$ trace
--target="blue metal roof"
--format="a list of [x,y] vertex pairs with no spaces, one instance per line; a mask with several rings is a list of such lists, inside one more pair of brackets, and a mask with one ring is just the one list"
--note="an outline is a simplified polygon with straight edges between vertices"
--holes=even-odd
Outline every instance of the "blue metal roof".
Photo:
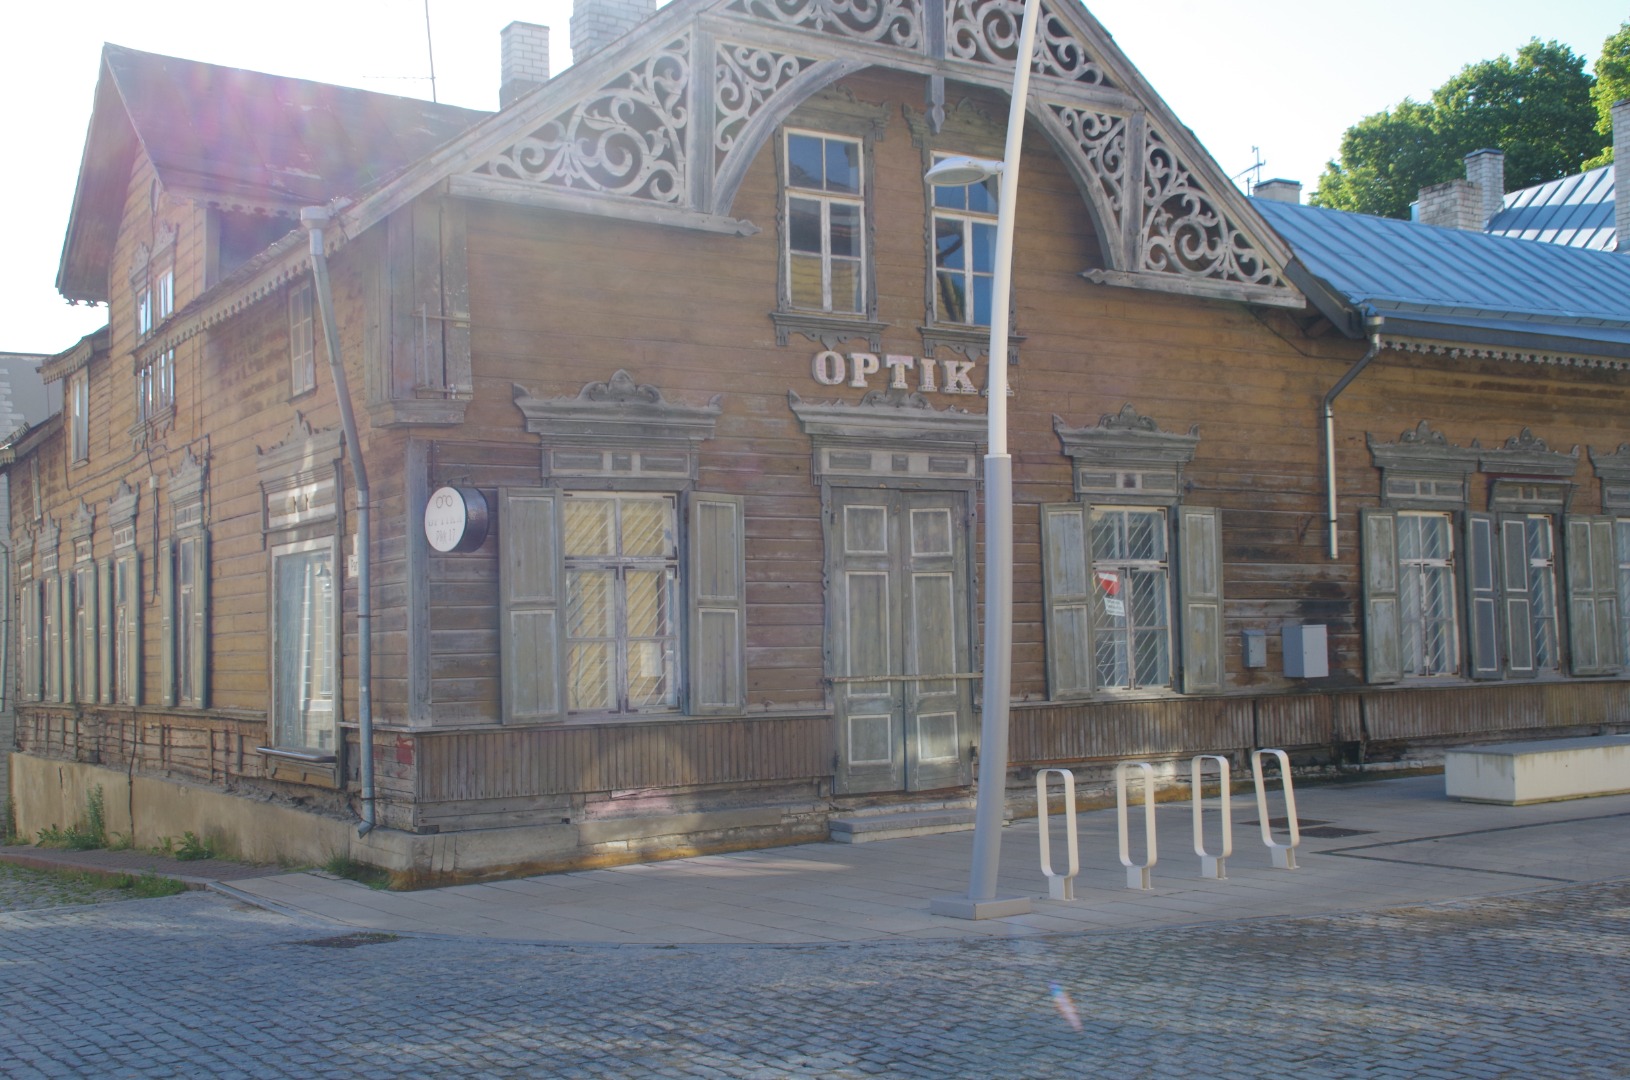
[[1593,250],[1614,251],[1617,242],[1615,215],[1615,171],[1612,164],[1539,185],[1508,193],[1504,196],[1504,208],[1491,219],[1486,231],[1492,234]]
[[1594,355],[1630,356],[1630,256],[1255,198],[1251,203],[1292,248],[1299,264],[1314,280],[1303,285],[1317,304],[1321,298],[1339,305],[1338,323],[1348,334],[1358,331],[1357,313],[1368,305],[1384,316],[1391,330],[1432,339]]

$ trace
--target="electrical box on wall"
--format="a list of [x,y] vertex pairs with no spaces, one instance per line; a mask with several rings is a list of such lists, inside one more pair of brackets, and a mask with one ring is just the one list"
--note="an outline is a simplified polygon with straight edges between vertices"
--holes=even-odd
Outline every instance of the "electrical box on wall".
[[1282,627],[1282,636],[1285,676],[1293,678],[1318,678],[1327,677],[1329,673],[1327,627],[1321,624],[1307,624]]
[[1255,668],[1265,668],[1267,664],[1267,648],[1265,631],[1249,629],[1242,631],[1243,642],[1242,646],[1243,666],[1248,669]]

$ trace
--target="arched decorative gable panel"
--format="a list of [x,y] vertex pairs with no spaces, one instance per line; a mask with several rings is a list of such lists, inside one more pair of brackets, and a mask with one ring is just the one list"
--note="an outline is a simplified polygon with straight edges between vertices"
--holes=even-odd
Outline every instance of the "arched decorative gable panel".
[[[873,66],[927,77],[927,117],[936,131],[944,119],[946,80],[1008,90],[1023,0],[677,0],[619,43],[568,72],[467,136],[474,167],[450,180],[454,194],[528,203],[737,234],[757,232],[755,225],[729,216],[746,170],[782,121],[815,93],[854,72]],[[1283,275],[1289,253],[1137,74],[1096,21],[1073,0],[1047,0],[1036,48],[1029,113],[1064,160],[1101,231],[1104,268],[1084,272],[1096,282],[1291,306],[1303,301]]]

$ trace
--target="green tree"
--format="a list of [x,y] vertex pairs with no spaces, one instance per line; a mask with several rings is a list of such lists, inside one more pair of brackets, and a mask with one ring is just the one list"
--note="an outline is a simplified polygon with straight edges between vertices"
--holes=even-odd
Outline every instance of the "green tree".
[[1626,20],[1619,30],[1604,41],[1601,52],[1594,66],[1595,82],[1591,91],[1591,98],[1598,117],[1595,131],[1608,141],[1600,154],[1586,163],[1586,169],[1613,163],[1611,108],[1616,102],[1630,97],[1630,20]]
[[1532,40],[1518,49],[1516,57],[1505,56],[1469,65],[1436,89],[1427,104],[1406,100],[1393,109],[1365,118],[1344,133],[1338,160],[1329,163],[1311,200],[1316,205],[1394,217],[1407,217],[1419,188],[1464,176],[1463,156],[1481,148],[1496,148],[1505,152],[1507,188],[1528,186],[1575,172],[1599,149],[1591,92],[1594,80],[1585,70],[1584,59],[1559,42]]

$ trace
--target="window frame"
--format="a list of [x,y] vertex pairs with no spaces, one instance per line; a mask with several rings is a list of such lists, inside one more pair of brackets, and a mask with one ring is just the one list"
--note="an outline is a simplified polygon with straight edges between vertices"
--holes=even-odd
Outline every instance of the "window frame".
[[[343,585],[340,545],[336,536],[274,544],[268,551],[269,670],[272,674],[270,692],[269,736],[272,748],[279,751],[336,755],[341,741],[340,719],[342,611]],[[331,582],[326,611],[327,638],[318,656],[324,661],[327,679],[328,747],[286,743],[283,739],[287,729],[283,715],[289,692],[283,677],[286,669],[279,663],[278,642],[293,639],[281,622],[282,605],[279,590],[279,571],[282,560],[305,556],[314,553],[326,554]],[[311,623],[299,627],[299,636],[309,640],[314,634]],[[320,615],[325,613],[313,607],[309,614]]]
[[309,278],[296,283],[289,288],[288,300],[290,355],[290,397],[298,397],[314,390],[316,386],[316,354],[317,326],[314,284]]
[[[788,310],[860,319],[869,313],[870,263],[868,218],[870,185],[868,181],[869,146],[861,137],[798,127],[787,127],[782,130],[781,151],[787,166],[781,193],[781,209],[786,225],[782,244],[783,280],[782,306]],[[820,221],[821,304],[817,306],[799,302],[793,288],[795,254],[811,255],[794,247],[793,204],[795,199],[818,205]],[[830,143],[850,144],[855,150],[856,193],[836,192],[826,185],[824,167]],[[794,183],[791,167],[793,139],[819,140],[823,167],[822,187],[805,187]],[[851,207],[855,212],[855,256],[836,255],[833,250],[832,208],[836,206]],[[853,262],[855,269],[855,305],[852,309],[835,307],[833,288],[836,261]]]
[[88,370],[82,368],[68,376],[65,396],[67,400],[66,407],[69,429],[69,465],[80,465],[89,460],[89,389]]
[[[1087,584],[1093,600],[1090,607],[1092,683],[1099,692],[1164,690],[1174,688],[1178,666],[1175,629],[1174,592],[1171,565],[1174,543],[1172,518],[1166,507],[1092,503],[1087,505]],[[1099,558],[1095,543],[1097,522],[1114,516],[1124,519],[1117,533],[1129,538],[1132,514],[1158,517],[1153,534],[1160,537],[1164,559],[1138,559],[1131,556]],[[1141,628],[1134,622],[1133,609],[1137,597],[1133,586],[1137,574],[1158,573],[1165,617],[1163,627]],[[1152,630],[1163,630],[1165,678],[1159,681],[1142,681],[1137,670],[1138,633]],[[1125,682],[1108,682],[1103,676],[1105,633],[1115,641],[1124,640]],[[1126,621],[1120,626],[1100,626],[1099,613]],[[1113,591],[1125,594],[1112,599],[1107,583],[1110,578],[1116,583]],[[1123,610],[1119,616],[1113,615],[1112,604],[1118,601]]]
[[[1462,674],[1462,632],[1455,540],[1457,529],[1456,515],[1450,511],[1430,510],[1399,510],[1397,516],[1399,596],[1400,661],[1404,679],[1436,679],[1459,678]],[[1403,581],[1412,571],[1422,587],[1416,594],[1424,600],[1426,579],[1429,572],[1441,572],[1448,579],[1450,646],[1447,652],[1448,670],[1434,672],[1420,669],[1425,665],[1425,625],[1427,618],[1423,605],[1415,620],[1420,631],[1419,640],[1422,644],[1419,662],[1411,669],[1411,657],[1407,655],[1409,614],[1405,607]],[[1402,522],[1406,520],[1433,519],[1441,521],[1449,555],[1442,559],[1404,555]]]
[[[927,184],[929,290],[933,298],[928,311],[930,325],[943,328],[988,329],[993,312],[987,312],[984,320],[978,318],[978,301],[973,287],[981,277],[988,281],[993,292],[995,275],[994,256],[997,211],[994,207],[987,213],[967,208],[968,197],[973,190],[987,191],[993,200],[999,199],[1000,175],[977,184],[967,185]],[[945,271],[940,267],[939,223],[943,221],[957,224],[960,230],[966,265],[959,271]],[[965,296],[973,297],[966,319],[947,316],[942,304],[941,276],[947,273],[955,273],[963,279]],[[974,264],[973,256],[979,249],[975,239],[980,228],[988,229],[993,263],[989,272],[980,272]],[[943,191],[962,191],[964,204],[962,208],[942,207],[939,193]],[[930,164],[936,164],[954,155],[947,151],[933,151]],[[994,299],[987,294],[987,308]]]

